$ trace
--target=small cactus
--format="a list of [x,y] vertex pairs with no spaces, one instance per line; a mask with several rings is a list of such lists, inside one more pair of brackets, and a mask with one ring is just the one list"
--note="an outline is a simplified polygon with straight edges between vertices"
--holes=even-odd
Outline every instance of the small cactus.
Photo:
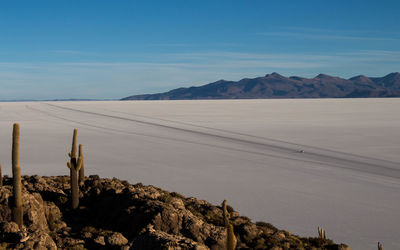
[[382,249],[382,245],[379,241],[378,244],[378,250],[382,250],[383,248]]
[[70,158],[70,160],[71,161],[67,162],[67,165],[70,170],[70,174],[71,196],[71,205],[72,209],[74,209],[78,208],[79,204],[79,189],[78,176],[78,172],[82,166],[83,160],[83,155],[80,155],[77,159],[77,129],[74,129],[72,144],[71,152],[67,154]]
[[323,240],[326,240],[326,231],[318,226],[318,230],[319,238]]
[[223,212],[224,226],[227,227],[229,223],[229,220],[230,216],[227,210],[227,202],[225,199],[222,204]]
[[23,219],[22,196],[22,191],[21,178],[19,160],[19,141],[20,133],[19,124],[15,123],[13,126],[13,131],[12,154],[12,166],[13,182],[14,204],[12,208],[12,220],[19,225],[20,229],[23,225]]
[[226,241],[227,250],[233,250],[236,248],[237,240],[234,233],[234,229],[232,224],[231,224],[229,220],[230,216],[229,212],[227,210],[227,203],[225,199],[222,204],[223,212],[224,225],[227,231],[227,243]]

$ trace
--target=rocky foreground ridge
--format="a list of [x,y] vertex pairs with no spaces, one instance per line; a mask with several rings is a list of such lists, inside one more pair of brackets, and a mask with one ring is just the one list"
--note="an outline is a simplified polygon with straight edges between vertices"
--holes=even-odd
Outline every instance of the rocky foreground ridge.
[[[187,198],[177,193],[165,191],[153,186],[145,186],[141,184],[132,185],[127,182],[116,179],[105,179],[94,176],[87,177],[80,187],[80,205],[78,209],[72,210],[69,203],[70,187],[68,176],[44,177],[36,176],[22,176],[22,188],[24,228],[20,229],[17,224],[11,221],[11,204],[13,200],[12,179],[4,175],[3,184],[0,188],[0,249],[199,249],[226,249],[226,243],[227,233],[224,225],[222,208],[195,198]],[[279,230],[268,223],[260,222],[254,223],[248,218],[240,215],[228,206],[237,242],[237,249],[351,249],[343,244],[338,245],[327,239],[311,237],[307,238],[294,235],[287,231]]]

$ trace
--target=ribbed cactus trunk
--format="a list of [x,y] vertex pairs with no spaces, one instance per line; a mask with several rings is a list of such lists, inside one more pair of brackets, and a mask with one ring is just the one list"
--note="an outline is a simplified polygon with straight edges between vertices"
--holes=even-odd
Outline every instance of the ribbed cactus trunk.
[[71,168],[70,176],[71,178],[70,182],[71,186],[71,196],[72,208],[74,209],[78,208],[79,204],[79,191],[78,178],[77,171]]
[[229,214],[227,210],[227,202],[225,199],[222,204],[223,212],[224,226],[227,227],[229,223]]
[[67,166],[69,167],[70,171],[70,175],[71,195],[71,205],[72,209],[74,209],[78,208],[79,204],[79,191],[78,172],[82,165],[82,157],[77,158],[77,129],[74,129],[72,144],[71,152],[69,154],[70,158],[70,162],[67,162]]
[[230,222],[229,220],[230,216],[229,212],[227,210],[227,203],[225,199],[222,204],[223,214],[224,225],[227,231],[227,240],[226,244],[227,250],[233,250],[236,248],[237,240],[234,234],[234,230],[233,226]]
[[3,186],[3,182],[2,173],[2,168],[0,163],[0,186]]
[[12,220],[20,226],[18,227],[22,227],[23,223],[23,219],[22,196],[22,191],[21,178],[19,160],[19,141],[20,133],[19,124],[15,123],[13,126],[13,132],[12,155],[12,165],[13,183],[14,201],[14,205],[12,208]]
[[84,166],[84,159],[83,155],[82,144],[79,144],[79,156],[82,160],[82,164],[81,167],[79,171],[79,182],[82,183],[83,183],[85,179]]
[[233,224],[229,224],[227,230],[227,250],[234,250],[236,248],[237,240],[234,234]]

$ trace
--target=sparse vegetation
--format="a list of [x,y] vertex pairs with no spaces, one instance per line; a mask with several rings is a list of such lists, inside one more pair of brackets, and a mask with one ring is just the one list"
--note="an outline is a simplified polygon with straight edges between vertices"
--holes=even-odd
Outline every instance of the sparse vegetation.
[[[79,145],[79,155],[76,154],[77,130],[74,130],[69,162],[70,176],[47,177],[33,176],[21,176],[19,162],[19,125],[14,123],[13,132],[12,163],[13,173],[12,183],[9,177],[4,175],[4,184],[0,201],[0,232],[0,250],[19,247],[42,249],[48,248],[77,249],[121,248],[158,249],[173,245],[185,249],[200,247],[231,250],[236,249],[270,249],[274,247],[285,249],[332,249],[339,246],[326,238],[325,230],[318,228],[319,238],[303,238],[281,230],[268,223],[262,222],[252,223],[250,219],[238,213],[224,201],[220,208],[203,201],[186,197],[178,193],[171,193],[152,186],[145,186],[140,183],[133,185],[117,179],[102,179],[95,175],[84,178],[81,184],[81,203],[79,199],[79,185],[78,172],[83,165],[82,145]],[[12,211],[12,219],[15,223],[5,219],[9,209],[7,197],[11,197],[11,182],[14,200]],[[27,206],[25,228],[23,224],[22,195],[26,198],[25,202]],[[69,189],[72,205],[68,204],[67,194]],[[346,249],[346,245],[340,245],[342,249]],[[378,242],[378,249],[383,246]]]

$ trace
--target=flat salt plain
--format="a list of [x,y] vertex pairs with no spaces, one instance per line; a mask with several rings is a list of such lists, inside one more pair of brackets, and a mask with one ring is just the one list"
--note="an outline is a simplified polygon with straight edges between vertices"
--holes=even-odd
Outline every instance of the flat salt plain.
[[224,199],[242,214],[256,221],[265,221],[302,236],[317,236],[317,226],[323,226],[329,238],[349,244],[354,249],[376,249],[377,241],[382,241],[385,249],[400,249],[400,129],[400,99],[292,99],[288,100],[223,100],[177,101],[44,102],[0,103],[0,158],[5,174],[10,174],[12,124],[19,121],[21,128],[21,165],[23,174],[56,175],[67,175],[67,153],[70,149],[73,128],[79,128],[78,142],[84,145],[86,173],[106,177],[115,177],[135,183],[141,182],[209,201],[214,204],[220,204]]

